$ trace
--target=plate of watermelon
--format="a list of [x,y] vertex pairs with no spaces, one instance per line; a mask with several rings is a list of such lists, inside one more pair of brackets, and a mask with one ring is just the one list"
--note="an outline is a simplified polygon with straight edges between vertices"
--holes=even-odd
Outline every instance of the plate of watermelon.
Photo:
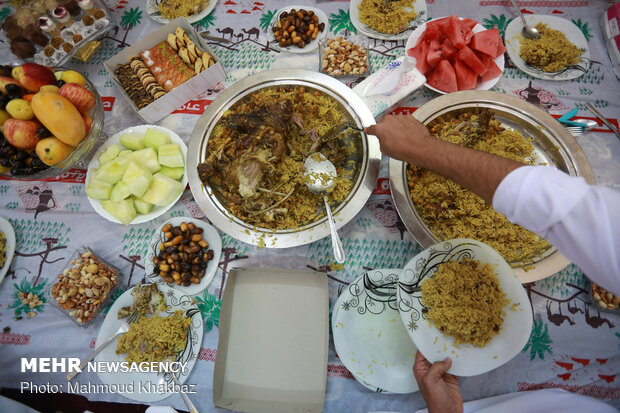
[[454,15],[431,20],[416,29],[410,36],[406,45],[406,50],[408,55],[416,58],[416,66],[427,78],[426,87],[443,94],[464,90],[488,90],[496,84],[504,71],[504,53],[506,49],[503,43],[498,28],[486,29],[473,19],[461,18]]

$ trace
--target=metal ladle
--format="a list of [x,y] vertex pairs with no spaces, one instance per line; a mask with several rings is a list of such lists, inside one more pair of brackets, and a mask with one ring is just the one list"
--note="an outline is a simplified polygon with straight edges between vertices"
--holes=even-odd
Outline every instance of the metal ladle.
[[515,1],[516,0],[511,0],[511,1],[513,5],[520,17],[523,23],[523,27],[522,31],[523,35],[527,37],[527,38],[536,39],[540,38],[540,34],[536,28],[528,25],[523,15],[517,5]]
[[583,123],[584,125],[584,129],[585,131],[589,131],[599,126],[597,122],[593,120],[587,119],[573,119],[572,122]]
[[338,235],[330,207],[328,203],[326,195],[332,191],[335,185],[335,179],[337,176],[336,168],[326,157],[319,152],[309,155],[304,164],[305,169],[304,178],[307,186],[312,193],[323,196],[325,206],[331,235],[334,257],[337,263],[344,263],[345,256],[340,238]]

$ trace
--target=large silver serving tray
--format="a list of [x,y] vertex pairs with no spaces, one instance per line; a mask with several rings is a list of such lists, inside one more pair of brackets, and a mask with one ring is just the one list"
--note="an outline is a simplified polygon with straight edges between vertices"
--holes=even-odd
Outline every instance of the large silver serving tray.
[[[338,80],[326,75],[311,71],[295,69],[279,69],[266,71],[243,79],[230,86],[210,104],[195,126],[187,153],[187,169],[191,191],[196,201],[210,221],[223,232],[241,241],[251,244],[274,248],[294,247],[318,240],[330,234],[326,217],[320,219],[302,227],[277,231],[253,226],[232,215],[222,204],[209,186],[204,186],[198,177],[197,166],[207,158],[206,152],[209,136],[222,115],[238,101],[253,92],[265,88],[293,85],[319,91],[339,102],[345,116],[360,128],[374,124],[374,117],[360,96]],[[381,155],[378,141],[375,137],[361,133],[361,139],[355,140],[357,150],[355,155],[357,172],[355,182],[349,195],[335,210],[336,227],[340,228],[349,222],[365,204],[375,186],[380,166]]]
[[[594,184],[594,176],[588,160],[577,142],[560,123],[541,109],[521,99],[500,93],[487,91],[464,91],[441,96],[427,103],[414,112],[414,116],[422,123],[428,124],[439,116],[455,111],[472,108],[488,108],[494,113],[496,118],[506,126],[513,128],[525,136],[533,137],[535,163],[546,163],[552,165],[573,176],[583,176],[588,183]],[[419,215],[411,198],[406,175],[407,164],[390,158],[389,173],[392,195],[398,212],[408,230],[421,245],[426,248],[440,241],[427,226]],[[534,281],[553,275],[571,263],[553,247],[534,262],[533,267],[527,271],[517,265],[514,269],[516,274],[522,283]]]

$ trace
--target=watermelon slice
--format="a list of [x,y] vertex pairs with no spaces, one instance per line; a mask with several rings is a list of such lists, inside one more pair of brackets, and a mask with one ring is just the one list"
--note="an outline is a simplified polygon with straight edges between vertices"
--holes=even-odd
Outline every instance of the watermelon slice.
[[454,65],[454,68],[457,82],[458,90],[466,90],[475,89],[477,83],[478,75],[471,68],[461,61],[457,60]]
[[462,61],[475,71],[479,76],[486,72],[487,69],[484,65],[476,55],[469,47],[466,46],[459,51],[456,56],[458,59]]
[[432,68],[436,67],[442,59],[441,49],[441,45],[437,41],[433,40],[429,45],[426,59],[429,66]]
[[461,23],[470,30],[474,30],[473,29],[477,24],[478,22],[475,20],[467,18],[465,18],[461,20]]
[[499,46],[502,42],[497,27],[492,29],[487,30],[474,34],[474,35],[471,41],[470,47],[475,50],[483,53],[494,58],[498,56],[498,50]]
[[481,82],[485,82],[489,80],[493,79],[502,74],[502,71],[493,60],[492,62],[491,60],[490,64],[487,69],[483,75],[481,75]]
[[450,40],[446,38],[441,45],[442,50],[442,54],[444,58],[449,59],[458,51],[457,48],[455,48]]
[[448,22],[448,17],[443,18],[431,20],[426,23],[426,26],[427,30],[430,29],[436,29],[443,33],[446,29]]
[[451,64],[446,60],[441,60],[440,62],[433,72],[428,76],[427,82],[430,86],[448,93],[452,92],[456,92],[458,88],[457,80],[455,71]]
[[412,57],[416,58],[416,67],[422,74],[426,75],[431,69],[427,62],[426,57],[428,53],[428,42],[422,42],[414,47],[407,50],[407,54]]
[[445,32],[446,36],[450,39],[453,45],[459,49],[463,48],[466,45],[464,33],[467,29],[463,27],[459,18],[451,14],[448,18],[448,23]]
[[418,45],[421,42],[426,41],[430,42],[434,40],[441,42],[445,39],[446,36],[439,29],[435,28],[428,28],[427,26],[427,28],[418,41]]

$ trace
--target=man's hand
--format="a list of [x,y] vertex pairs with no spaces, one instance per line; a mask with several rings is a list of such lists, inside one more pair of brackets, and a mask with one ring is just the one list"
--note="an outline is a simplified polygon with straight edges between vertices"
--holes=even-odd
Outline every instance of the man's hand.
[[381,152],[392,158],[411,163],[414,161],[415,155],[418,150],[422,149],[423,145],[434,139],[426,127],[411,115],[388,115],[378,124],[365,128],[365,132],[377,136],[380,142]]
[[422,395],[427,404],[430,413],[463,413],[463,403],[457,381],[457,377],[451,374],[446,373],[451,366],[452,362],[450,358],[446,358],[443,362],[436,362],[431,365],[422,354],[419,350],[416,355],[413,370]]

